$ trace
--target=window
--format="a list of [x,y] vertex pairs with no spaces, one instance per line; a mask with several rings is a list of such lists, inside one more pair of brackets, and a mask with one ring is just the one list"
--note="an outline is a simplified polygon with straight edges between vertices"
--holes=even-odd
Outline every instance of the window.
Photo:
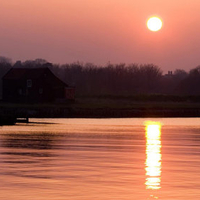
[[33,80],[29,79],[27,81],[27,87],[30,87],[28,88],[32,87],[32,81]]
[[43,88],[39,88],[39,94],[43,94]]
[[22,95],[22,89],[19,89],[18,91],[19,95]]

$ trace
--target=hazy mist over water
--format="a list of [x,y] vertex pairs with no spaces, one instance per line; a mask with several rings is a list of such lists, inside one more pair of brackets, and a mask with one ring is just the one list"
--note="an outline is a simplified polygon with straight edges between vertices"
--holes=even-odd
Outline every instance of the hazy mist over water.
[[129,118],[125,119],[31,119],[29,124],[18,124],[14,126],[0,126],[0,200],[30,200],[34,199],[49,200],[59,200],[63,199],[76,200],[86,200],[90,199],[107,200],[115,199],[126,200],[138,199],[142,200],[151,199],[182,200],[186,199],[197,200],[200,195],[200,173],[199,169],[200,161],[199,157],[200,149],[200,125],[199,118],[138,119]]

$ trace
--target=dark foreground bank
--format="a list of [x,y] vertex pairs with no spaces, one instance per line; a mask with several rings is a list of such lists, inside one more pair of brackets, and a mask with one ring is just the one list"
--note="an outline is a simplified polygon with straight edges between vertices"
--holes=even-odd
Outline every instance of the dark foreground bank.
[[114,118],[137,117],[200,117],[200,101],[194,101],[181,99],[181,101],[176,101],[169,99],[165,99],[157,101],[156,99],[150,100],[152,99],[142,100],[144,99],[122,98],[116,98],[106,97],[102,98],[98,97],[88,98],[77,98],[75,102],[71,103],[59,104],[14,104],[2,102],[0,104],[0,125],[11,124],[15,123],[16,119],[21,118],[86,118]]

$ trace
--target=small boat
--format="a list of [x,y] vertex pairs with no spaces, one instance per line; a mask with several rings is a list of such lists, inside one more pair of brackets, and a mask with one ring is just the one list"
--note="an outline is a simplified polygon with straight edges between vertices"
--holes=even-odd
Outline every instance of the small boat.
[[29,122],[29,118],[27,117],[23,118],[16,118],[16,123],[28,123]]
[[0,125],[14,125],[16,122],[16,118],[14,116],[10,115],[0,115]]

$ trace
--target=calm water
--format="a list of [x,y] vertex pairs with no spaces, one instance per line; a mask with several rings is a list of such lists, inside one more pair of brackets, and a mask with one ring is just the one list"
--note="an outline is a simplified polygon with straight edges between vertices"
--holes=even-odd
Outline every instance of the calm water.
[[38,122],[27,124],[18,124],[14,126],[6,126],[0,127],[0,200],[7,200],[103,200],[131,200],[135,199],[142,200],[152,199],[175,200],[186,200],[184,199],[196,200],[200,199],[200,118],[176,119],[130,119],[31,119],[31,122]]

